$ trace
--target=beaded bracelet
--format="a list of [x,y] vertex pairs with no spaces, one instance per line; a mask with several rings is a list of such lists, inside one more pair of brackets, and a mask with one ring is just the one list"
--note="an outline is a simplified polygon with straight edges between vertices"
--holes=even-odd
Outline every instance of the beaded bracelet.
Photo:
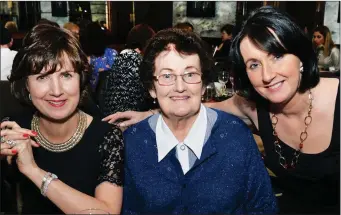
[[45,198],[46,196],[46,194],[48,187],[52,180],[57,179],[59,178],[56,175],[49,172],[47,172],[44,176],[43,181],[41,187],[41,193]]

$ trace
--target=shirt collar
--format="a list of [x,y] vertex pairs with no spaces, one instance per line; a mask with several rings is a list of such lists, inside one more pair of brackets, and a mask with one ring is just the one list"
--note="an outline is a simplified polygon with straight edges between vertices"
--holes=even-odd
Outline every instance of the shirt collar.
[[[198,159],[200,159],[206,133],[207,125],[207,119],[206,108],[201,104],[200,110],[198,116],[192,126],[188,134],[184,140],[184,144],[188,146],[194,153]],[[156,130],[156,139],[158,154],[158,163],[180,142],[176,138],[163,119],[161,114],[157,121]]]

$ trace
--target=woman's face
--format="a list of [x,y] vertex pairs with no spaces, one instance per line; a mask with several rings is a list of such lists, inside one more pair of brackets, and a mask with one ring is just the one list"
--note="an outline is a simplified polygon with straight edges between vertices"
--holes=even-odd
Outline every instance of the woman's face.
[[75,26],[73,27],[72,27],[71,31],[79,40],[79,27]]
[[[191,84],[184,82],[181,76],[177,76],[174,84],[168,86],[160,85],[158,81],[154,81],[154,89],[150,91],[151,96],[157,99],[163,114],[170,118],[175,117],[186,118],[197,114],[200,109],[201,97],[204,93],[204,90],[201,78],[199,78],[199,83]],[[181,75],[188,73],[196,73],[201,74],[200,60],[198,54],[187,55],[181,54],[175,50],[174,45],[169,45],[169,50],[163,51],[155,58],[155,67],[154,76],[166,75],[168,77],[166,74]]]
[[74,68],[66,55],[64,58],[64,64],[62,68],[59,64],[55,72],[51,74],[45,74],[50,68],[45,68],[38,74],[28,76],[27,84],[27,88],[31,96],[32,103],[42,115],[51,119],[56,120],[62,120],[68,117],[73,114],[77,107],[79,103],[80,97],[80,75],[74,71]]
[[273,103],[286,103],[294,96],[298,89],[301,78],[300,68],[301,64],[299,58],[292,54],[277,55],[273,55],[257,48],[247,36],[241,41],[240,48],[241,52],[245,64],[248,77],[255,90],[266,99]]
[[323,45],[325,41],[324,42],[324,37],[320,32],[316,31],[315,33],[314,31],[313,37],[313,41],[317,47],[318,46]]
[[227,34],[227,32],[226,31],[222,31],[221,34],[222,41],[224,41],[228,40],[232,38],[232,34]]

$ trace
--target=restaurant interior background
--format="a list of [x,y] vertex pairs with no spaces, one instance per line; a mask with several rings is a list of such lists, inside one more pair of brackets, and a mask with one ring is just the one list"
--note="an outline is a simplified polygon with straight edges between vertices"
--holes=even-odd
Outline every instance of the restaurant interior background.
[[179,22],[189,21],[194,27],[194,31],[207,41],[213,45],[220,43],[220,28],[225,24],[234,24],[238,28],[242,22],[252,10],[263,5],[272,5],[285,11],[295,18],[299,25],[303,28],[307,28],[310,33],[314,27],[321,25],[325,25],[329,27],[332,32],[332,37],[336,44],[340,44],[339,40],[340,32],[340,2],[338,1],[271,1],[222,1],[212,2],[160,1],[93,1],[89,2],[73,1],[40,1],[2,1],[0,4],[0,20],[4,23],[10,20],[16,22],[21,33],[23,35],[38,22],[42,17],[57,22],[60,26],[69,21],[76,22],[83,19],[105,22],[106,26],[111,32],[111,43],[118,47],[125,43],[125,39],[130,29],[135,25],[143,22],[148,24],[157,31],[158,30],[170,27]]

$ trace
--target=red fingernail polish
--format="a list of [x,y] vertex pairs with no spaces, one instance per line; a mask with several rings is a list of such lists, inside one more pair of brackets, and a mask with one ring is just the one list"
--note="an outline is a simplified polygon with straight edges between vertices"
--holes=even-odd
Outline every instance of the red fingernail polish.
[[33,131],[32,132],[33,135],[37,135],[37,132]]
[[12,153],[15,154],[17,153],[17,150],[11,150]]
[[24,137],[26,138],[30,136],[27,134],[23,134],[23,138]]

